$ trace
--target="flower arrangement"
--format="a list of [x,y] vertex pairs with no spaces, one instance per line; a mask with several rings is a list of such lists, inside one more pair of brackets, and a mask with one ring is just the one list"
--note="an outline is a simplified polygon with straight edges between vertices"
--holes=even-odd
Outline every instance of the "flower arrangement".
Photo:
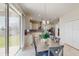
[[47,40],[49,37],[49,33],[48,32],[44,32],[46,33],[42,33],[40,36],[42,40],[43,39]]
[[44,47],[48,47],[49,44],[48,43],[50,36],[48,32],[46,31],[42,32],[42,34],[40,36],[42,42],[46,44],[45,45]]

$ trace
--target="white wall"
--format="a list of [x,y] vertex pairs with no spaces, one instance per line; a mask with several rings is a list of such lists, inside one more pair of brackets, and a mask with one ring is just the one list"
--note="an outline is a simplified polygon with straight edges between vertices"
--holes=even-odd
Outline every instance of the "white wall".
[[79,49],[79,8],[76,8],[78,9],[73,9],[75,10],[71,11],[63,16],[61,17],[60,18],[60,33],[61,41],[62,41],[74,47]]
[[30,16],[26,16],[25,19],[26,29],[32,29],[32,24],[30,22]]

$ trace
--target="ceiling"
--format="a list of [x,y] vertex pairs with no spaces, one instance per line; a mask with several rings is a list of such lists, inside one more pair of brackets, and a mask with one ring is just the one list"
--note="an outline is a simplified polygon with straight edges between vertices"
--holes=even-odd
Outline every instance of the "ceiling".
[[79,7],[79,4],[77,3],[24,3],[20,4],[20,5],[27,15],[28,15],[32,16],[32,18],[42,20],[46,20],[44,19],[49,20],[53,20],[58,18],[62,16],[72,10]]

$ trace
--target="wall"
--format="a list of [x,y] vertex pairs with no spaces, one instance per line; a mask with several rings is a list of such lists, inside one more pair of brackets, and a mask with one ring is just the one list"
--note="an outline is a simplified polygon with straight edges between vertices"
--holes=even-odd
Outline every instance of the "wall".
[[79,8],[77,8],[73,10],[61,17],[60,18],[60,25],[59,23],[60,29],[60,36],[62,42],[63,40],[63,42],[68,44],[78,49],[79,49]]
[[26,24],[25,28],[28,29],[32,29],[32,24],[30,22],[30,16],[26,16],[25,19],[25,26]]
[[37,29],[37,31],[40,25],[40,23],[32,23],[32,29]]

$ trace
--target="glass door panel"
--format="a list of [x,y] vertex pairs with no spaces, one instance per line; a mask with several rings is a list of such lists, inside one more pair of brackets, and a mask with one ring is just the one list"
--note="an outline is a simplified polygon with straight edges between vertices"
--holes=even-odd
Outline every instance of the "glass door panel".
[[0,2],[0,56],[4,56],[5,54],[5,4],[1,4]]
[[9,55],[15,55],[16,53],[20,47],[20,16],[16,13],[18,12],[13,11],[15,10],[11,8],[9,8]]

